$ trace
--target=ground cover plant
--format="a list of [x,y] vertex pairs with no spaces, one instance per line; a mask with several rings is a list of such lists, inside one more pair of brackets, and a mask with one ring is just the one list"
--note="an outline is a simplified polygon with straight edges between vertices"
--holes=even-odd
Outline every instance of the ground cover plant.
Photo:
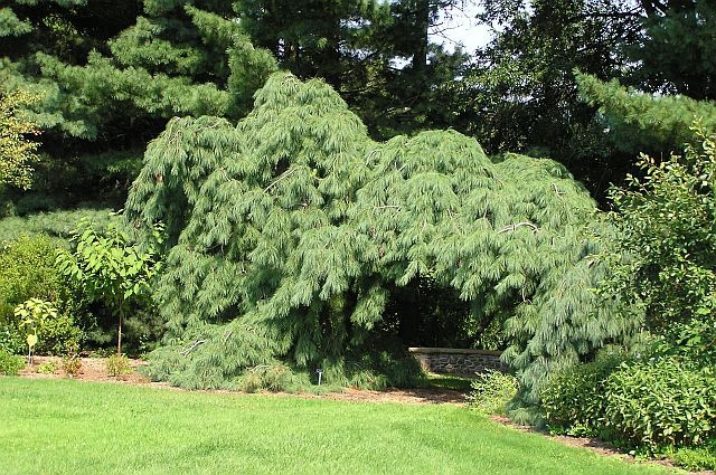
[[529,474],[538,473],[651,474],[668,473],[664,467],[634,465],[585,450],[567,447],[534,434],[524,433],[498,425],[459,406],[359,403],[254,395],[207,394],[61,380],[27,380],[0,378],[0,462],[4,473],[157,473],[161,472],[322,473],[454,473]]

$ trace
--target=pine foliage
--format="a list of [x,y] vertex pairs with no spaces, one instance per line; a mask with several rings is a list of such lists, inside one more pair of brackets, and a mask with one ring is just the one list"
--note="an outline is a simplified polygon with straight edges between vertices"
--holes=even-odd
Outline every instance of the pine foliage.
[[328,361],[340,361],[350,350],[375,340],[393,289],[427,276],[442,287],[455,289],[477,318],[504,322],[511,344],[505,356],[529,389],[536,384],[552,365],[572,362],[630,331],[629,323],[615,319],[606,310],[595,312],[594,283],[600,278],[592,255],[597,249],[585,230],[597,217],[595,202],[562,166],[550,160],[511,155],[498,163],[492,162],[474,140],[452,131],[432,131],[379,143],[369,139],[364,125],[329,86],[316,79],[304,83],[287,74],[277,73],[257,92],[254,110],[236,126],[223,119],[209,117],[172,119],[165,132],[148,147],[142,172],[134,184],[127,203],[127,217],[137,225],[164,221],[168,234],[166,272],[156,293],[171,330],[157,365],[181,368],[173,380],[214,387],[239,375],[243,369],[272,358],[283,358],[300,367],[313,368]]
[[618,81],[603,82],[592,76],[586,75],[577,75],[581,95],[589,104],[598,107],[600,115],[607,126],[613,143],[620,149],[635,155],[642,152],[661,154],[666,158],[670,152],[681,151],[684,144],[692,142],[695,138],[692,128],[694,121],[698,120],[704,129],[713,131],[716,127],[716,103],[707,100],[698,101],[682,95],[654,95],[621,86]]

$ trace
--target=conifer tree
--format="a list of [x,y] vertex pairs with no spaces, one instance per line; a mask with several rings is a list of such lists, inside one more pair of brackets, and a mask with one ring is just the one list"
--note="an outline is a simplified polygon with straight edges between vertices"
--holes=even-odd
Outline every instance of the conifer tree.
[[144,4],[144,16],[137,17],[136,23],[108,42],[111,55],[103,55],[97,52],[89,53],[86,66],[71,66],[47,55],[38,55],[43,75],[56,81],[65,93],[72,96],[78,107],[86,111],[89,117],[86,135],[91,138],[97,135],[97,127],[113,116],[110,112],[127,115],[127,107],[133,121],[145,122],[159,119],[159,128],[173,115],[213,115],[237,119],[246,113],[253,93],[276,67],[269,51],[255,50],[237,22],[232,19],[230,6],[214,2],[174,1],[169,2],[148,0]]
[[671,152],[680,152],[684,145],[691,142],[695,139],[692,126],[697,119],[706,131],[716,130],[716,104],[711,101],[698,101],[684,95],[653,95],[631,88],[622,87],[618,81],[603,82],[592,76],[582,74],[578,74],[579,89],[583,99],[591,105],[598,107],[599,114],[607,128],[607,134],[616,147],[635,158],[642,152],[667,158]]
[[275,74],[257,94],[254,110],[236,126],[223,119],[209,117],[174,119],[146,151],[145,165],[127,201],[127,216],[135,226],[163,221],[167,228],[167,265],[157,295],[171,331],[156,364],[181,368],[175,376],[163,375],[178,384],[194,387],[222,385],[253,365],[279,357],[305,369],[343,361],[352,350],[377,340],[392,290],[427,276],[441,287],[454,289],[476,317],[504,323],[512,345],[505,357],[519,373],[528,391],[538,383],[551,365],[568,363],[589,355],[596,348],[631,332],[630,323],[594,309],[593,244],[582,229],[596,218],[596,204],[563,167],[551,160],[512,155],[494,164],[475,141],[456,132],[427,132],[378,144],[369,139],[364,125],[329,86],[317,79],[303,83],[289,74]]
[[153,0],[120,2],[73,0],[43,0],[38,2],[13,1],[3,11],[4,23],[0,20],[0,79],[9,90],[22,89],[32,92],[38,99],[28,112],[28,117],[43,130],[37,176],[36,199],[9,189],[0,199],[15,202],[46,203],[50,206],[74,206],[80,201],[120,207],[129,185],[136,175],[142,152],[148,141],[159,133],[172,116],[209,114],[239,119],[250,109],[253,93],[276,67],[270,52],[253,47],[237,21],[230,2]]

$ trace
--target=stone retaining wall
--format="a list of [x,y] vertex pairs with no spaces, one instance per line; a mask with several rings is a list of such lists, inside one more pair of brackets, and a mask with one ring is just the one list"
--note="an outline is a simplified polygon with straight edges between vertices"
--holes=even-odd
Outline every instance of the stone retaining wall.
[[483,373],[488,370],[493,370],[504,371],[508,368],[500,361],[501,352],[491,351],[466,349],[442,348],[410,347],[409,351],[416,359],[420,364],[423,370],[436,373],[448,373],[466,376],[473,376],[477,373]]

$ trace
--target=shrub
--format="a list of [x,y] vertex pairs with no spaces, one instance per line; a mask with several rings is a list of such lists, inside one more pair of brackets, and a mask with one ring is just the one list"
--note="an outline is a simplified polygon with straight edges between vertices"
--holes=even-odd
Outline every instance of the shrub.
[[479,374],[477,379],[471,383],[472,390],[468,398],[470,407],[484,414],[493,415],[504,415],[506,411],[506,406],[515,396],[519,388],[518,380],[512,375],[496,371],[489,371],[483,374]]
[[40,364],[37,369],[37,372],[41,374],[53,374],[57,371],[58,367],[57,363],[53,361],[47,361],[47,362]]
[[6,351],[7,350],[0,349],[0,375],[17,375],[18,373],[25,365],[24,359],[22,357],[14,355]]
[[29,335],[36,335],[37,343],[34,352],[58,354],[69,345],[78,345],[81,338],[81,330],[76,327],[72,318],[66,315],[59,315],[56,307],[50,302],[32,298],[17,306],[14,311],[14,319],[11,323],[24,342]]
[[540,393],[541,405],[546,423],[551,431],[577,436],[583,436],[604,435],[604,415],[606,403],[605,394],[605,384],[608,378],[618,367],[625,358],[622,354],[615,352],[603,352],[591,363],[579,364],[554,373],[550,377]]
[[704,308],[701,312],[702,320],[694,319],[688,323],[672,324],[667,336],[658,338],[653,346],[653,353],[658,356],[677,359],[700,367],[716,366],[716,317],[716,311]]
[[67,349],[67,354],[63,357],[62,362],[62,367],[67,377],[73,378],[77,376],[80,372],[82,367],[82,363],[79,357],[78,352],[78,347],[75,345],[70,345]]
[[264,389],[274,392],[284,391],[289,389],[293,381],[293,374],[290,368],[279,363],[268,365],[260,365],[246,371],[243,376],[239,379],[238,389],[247,392],[255,392]]
[[36,236],[34,237],[23,237],[15,241],[0,245],[0,331],[6,334],[3,339],[3,346],[9,351],[17,353],[23,351],[25,346],[25,339],[19,331],[14,316],[14,309],[20,304],[31,298],[35,298],[51,302],[65,301],[69,290],[64,286],[60,275],[55,268],[54,264],[57,248],[47,236]]
[[655,447],[659,445],[690,446],[702,445],[716,436],[716,376],[712,368],[695,369],[673,359],[664,359],[653,363],[640,363],[624,366],[610,376],[605,385],[606,408],[605,415],[607,423],[618,438],[638,446]]
[[[108,225],[110,221],[120,219],[110,216],[109,210],[77,209],[78,210],[58,211],[34,214],[24,217],[11,217],[0,219],[0,244],[25,239],[32,239],[39,237],[58,247],[65,248],[70,248],[69,240],[79,221],[84,218],[92,221],[96,226],[103,227]],[[42,201],[47,204],[47,196],[42,196]]]
[[124,355],[113,354],[106,359],[106,368],[107,374],[111,377],[121,377],[128,374],[132,373],[133,370],[130,362],[128,358]]
[[668,447],[659,451],[659,454],[667,457],[676,464],[690,471],[707,470],[716,470],[716,439],[712,439],[706,446],[694,448],[682,448]]

